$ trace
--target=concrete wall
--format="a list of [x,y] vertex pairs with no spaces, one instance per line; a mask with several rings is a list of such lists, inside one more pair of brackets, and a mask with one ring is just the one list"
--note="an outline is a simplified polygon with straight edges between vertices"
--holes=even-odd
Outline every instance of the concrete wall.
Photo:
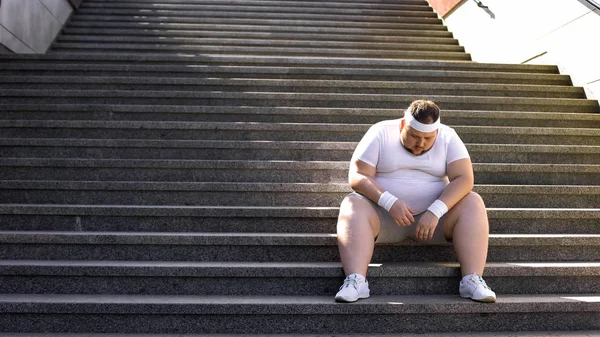
[[66,22],[73,11],[73,5],[67,0],[2,0],[0,7],[0,44],[16,53],[45,53]]
[[487,9],[480,8],[473,0],[463,2],[444,18],[447,26],[476,62],[551,64],[558,65],[562,73],[571,75],[574,85],[584,87],[589,98],[600,99],[600,39],[597,34],[600,30],[600,10],[582,0],[482,0]]

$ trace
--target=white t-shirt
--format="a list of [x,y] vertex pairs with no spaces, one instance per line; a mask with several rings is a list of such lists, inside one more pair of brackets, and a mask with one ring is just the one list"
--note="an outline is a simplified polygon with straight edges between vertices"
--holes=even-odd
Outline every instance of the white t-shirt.
[[459,159],[469,158],[468,152],[463,142],[452,128],[441,124],[433,146],[428,152],[417,156],[411,153],[403,147],[400,136],[400,126],[402,119],[381,121],[371,127],[355,149],[352,160],[358,159],[376,168],[375,180],[386,190],[405,202],[417,213],[425,211],[441,194],[448,182],[446,171],[448,164]]

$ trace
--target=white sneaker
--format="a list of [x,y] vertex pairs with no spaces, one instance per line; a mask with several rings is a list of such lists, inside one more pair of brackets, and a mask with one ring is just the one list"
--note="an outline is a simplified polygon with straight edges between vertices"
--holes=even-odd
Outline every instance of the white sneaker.
[[335,301],[346,302],[354,302],[362,298],[368,298],[370,295],[370,291],[368,287],[368,282],[363,278],[357,277],[357,274],[351,274],[344,280],[344,284],[340,288],[338,292],[335,297]]
[[475,301],[490,303],[494,303],[496,300],[496,295],[486,284],[482,277],[476,274],[467,275],[461,280],[459,290],[461,297],[465,298],[469,298]]

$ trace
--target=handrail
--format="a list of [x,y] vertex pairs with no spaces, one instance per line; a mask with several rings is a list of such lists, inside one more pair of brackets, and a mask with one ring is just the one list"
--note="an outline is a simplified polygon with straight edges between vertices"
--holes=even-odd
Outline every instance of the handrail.
[[600,1],[592,0],[586,0],[586,2],[587,2],[598,9],[600,9]]

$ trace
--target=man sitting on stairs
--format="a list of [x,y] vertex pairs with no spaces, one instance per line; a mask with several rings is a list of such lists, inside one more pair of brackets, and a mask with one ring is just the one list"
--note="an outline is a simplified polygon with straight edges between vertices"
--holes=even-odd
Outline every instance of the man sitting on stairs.
[[453,129],[440,123],[440,110],[434,102],[419,99],[411,104],[402,119],[382,121],[372,126],[362,139],[355,150],[350,164],[349,183],[354,192],[348,195],[341,204],[337,227],[338,243],[342,263],[346,278],[335,297],[337,301],[350,302],[369,297],[370,291],[366,280],[367,270],[376,243],[394,243],[410,238],[432,244],[452,242],[461,266],[462,279],[459,288],[460,296],[482,302],[495,302],[496,296],[482,278],[487,256],[489,232],[489,226],[484,202],[479,195],[473,192],[474,178],[472,164],[465,145]]

